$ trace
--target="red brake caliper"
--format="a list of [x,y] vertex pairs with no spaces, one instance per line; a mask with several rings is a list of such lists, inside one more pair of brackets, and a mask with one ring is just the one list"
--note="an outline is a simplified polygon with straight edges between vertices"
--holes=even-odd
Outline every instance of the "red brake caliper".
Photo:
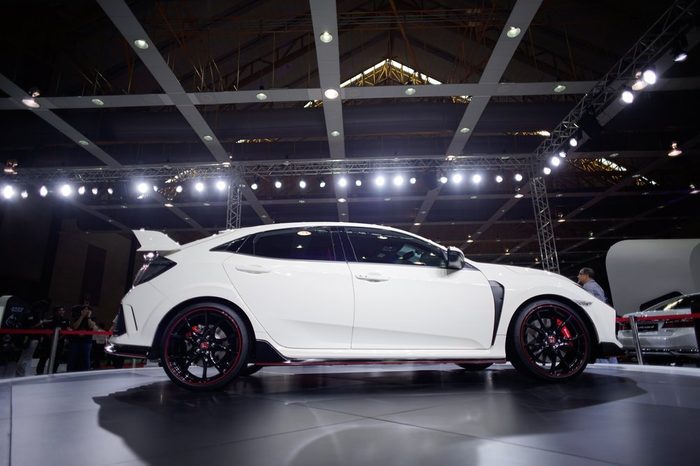
[[556,324],[558,328],[561,326],[561,332],[563,336],[567,339],[571,339],[571,334],[569,330],[566,325],[562,326],[563,322],[561,319],[556,319]]

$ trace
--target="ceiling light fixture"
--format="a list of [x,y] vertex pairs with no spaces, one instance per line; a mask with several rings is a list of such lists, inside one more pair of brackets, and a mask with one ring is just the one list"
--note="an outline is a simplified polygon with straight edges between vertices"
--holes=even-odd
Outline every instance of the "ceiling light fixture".
[[148,192],[149,188],[148,184],[147,184],[144,182],[137,184],[137,191],[141,194],[145,194]]
[[332,137],[336,137],[340,136],[341,133],[337,130],[332,130],[330,134]]
[[578,145],[578,139],[574,136],[572,136],[569,140],[569,145],[572,147],[577,147]]
[[338,185],[341,187],[346,187],[348,183],[347,179],[344,177],[340,177],[338,181]]
[[514,26],[510,26],[506,33],[507,37],[512,39],[517,37],[521,34],[521,29],[518,27]]
[[203,182],[196,182],[194,186],[194,187],[196,191],[201,193],[204,192],[205,188],[205,186]]
[[634,94],[631,89],[625,87],[622,92],[621,95],[621,100],[626,104],[632,104],[635,98]]
[[104,101],[98,98],[95,98],[91,99],[91,101],[94,105],[99,106],[104,106]]
[[404,184],[404,180],[403,176],[399,175],[396,175],[393,179],[393,184],[396,186],[401,186]]
[[274,186],[276,189],[280,189],[282,186],[282,185],[281,181],[278,180],[274,182]]
[[440,177],[439,180],[440,183],[445,184],[448,182],[448,178],[444,175]]
[[329,99],[333,100],[339,97],[339,92],[335,89],[331,88],[324,91],[324,96]]
[[91,190],[91,191],[93,195],[97,195],[99,193],[99,189],[97,187],[93,187]]
[[300,180],[299,182],[299,186],[301,189],[305,189],[307,187],[307,183],[303,180]]
[[344,198],[338,198],[338,202],[340,203],[344,203],[348,201]]
[[517,182],[521,182],[523,179],[523,178],[522,174],[518,173],[517,172],[514,176],[515,181]]
[[113,195],[114,191],[112,187],[108,187],[107,190],[108,195]]
[[524,197],[525,196],[521,193],[516,193],[514,196],[514,198],[519,199]]
[[456,173],[452,175],[452,181],[454,184],[458,184],[462,182],[463,178],[462,174],[458,173]]
[[30,108],[39,108],[40,104],[32,97],[26,97],[21,99],[21,102],[26,106]]
[[78,194],[82,196],[83,195],[85,194],[86,190],[87,189],[83,186],[80,186],[78,189]]
[[480,184],[482,180],[482,176],[479,174],[474,174],[471,179],[473,184]]
[[458,131],[463,134],[469,133],[471,130],[471,129],[467,127],[463,127]]
[[563,150],[561,150],[558,154],[559,157],[561,158],[565,158],[567,157],[567,153]]
[[557,167],[560,165],[561,161],[561,160],[559,157],[555,156],[550,159],[550,164],[555,167]]
[[60,194],[64,197],[68,197],[72,194],[73,190],[71,186],[69,184],[65,184],[61,186],[60,190]]
[[323,43],[327,44],[333,41],[333,35],[327,31],[324,31],[319,37],[319,38]]
[[416,89],[412,87],[408,87],[404,92],[407,96],[412,96],[416,93]]
[[324,188],[326,186],[326,182],[322,180],[319,184],[320,189],[321,188]]
[[16,193],[14,187],[10,185],[5,185],[3,188],[2,193],[4,198],[8,200],[12,198]]
[[543,169],[543,173],[546,175],[550,175],[552,172],[551,168],[549,167],[544,167]]
[[260,92],[256,94],[256,99],[260,101],[264,101],[268,98],[267,94],[263,93],[264,92]]
[[669,151],[667,155],[671,157],[675,157],[681,155],[682,151],[678,146],[677,141],[676,143],[675,141],[671,143],[671,150]]
[[384,186],[386,181],[384,176],[380,175],[376,177],[374,181],[375,185],[380,187]]
[[362,180],[358,179],[355,181],[355,185],[358,187],[361,187],[362,185]]
[[222,180],[218,180],[215,184],[216,189],[222,192],[223,191],[225,190],[227,186],[226,182]]
[[413,185],[416,184],[417,180],[415,177],[411,177],[409,180],[409,183]]
[[82,139],[78,141],[79,144],[83,146],[88,146],[89,144],[90,143],[86,140],[82,140]]
[[23,190],[20,195],[22,199],[27,199],[29,195],[27,190]]
[[48,190],[46,186],[41,186],[39,190],[39,193],[41,197],[46,197],[48,194]]
[[653,85],[656,83],[657,79],[657,75],[654,68],[653,67],[649,67],[643,71],[642,76],[643,81],[647,83],[649,85]]
[[255,191],[256,190],[258,189],[258,184],[255,182],[253,182],[250,186],[251,189]]
[[138,48],[144,50],[149,48],[149,44],[145,40],[141,39],[136,39],[138,40],[134,40],[134,45]]
[[209,142],[213,141],[213,137],[210,135],[204,135],[203,138],[204,141]]
[[184,188],[180,185],[178,185],[177,187],[176,185],[175,191],[178,193],[182,193],[183,189]]
[[561,83],[558,84],[557,83],[553,89],[553,91],[556,93],[560,93],[564,92],[567,88],[567,86]]
[[502,183],[503,181],[503,177],[501,175],[497,175],[495,178],[495,181],[498,183]]

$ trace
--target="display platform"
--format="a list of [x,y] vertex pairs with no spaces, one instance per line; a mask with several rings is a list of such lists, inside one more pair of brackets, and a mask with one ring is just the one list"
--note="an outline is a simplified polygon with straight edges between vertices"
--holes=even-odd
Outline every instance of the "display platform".
[[495,366],[483,372],[465,372],[453,364],[435,365],[299,367],[267,368],[253,376],[239,380],[224,391],[197,395],[172,385],[159,368],[133,369],[37,377],[0,383],[0,464],[25,465],[197,465],[428,465],[485,465],[674,464],[700,464],[697,444],[700,413],[700,369],[593,365],[575,383],[556,385],[534,383],[515,372],[510,365]]

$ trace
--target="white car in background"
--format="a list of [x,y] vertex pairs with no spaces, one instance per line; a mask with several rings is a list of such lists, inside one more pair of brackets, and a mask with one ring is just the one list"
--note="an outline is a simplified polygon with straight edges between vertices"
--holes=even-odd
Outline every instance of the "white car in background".
[[[700,362],[697,339],[693,319],[649,321],[644,320],[637,322],[639,340],[644,360],[653,361],[680,362],[689,360]],[[630,316],[641,317],[661,317],[675,315],[691,314],[691,307],[700,301],[700,293],[675,297],[652,306],[642,311],[624,315],[628,320]],[[622,344],[626,351],[635,353],[635,346],[632,329],[627,321],[618,333],[618,339]]]
[[453,362],[468,370],[484,369],[493,363],[510,360],[517,369],[544,381],[561,381],[577,377],[592,359],[621,353],[621,346],[615,337],[615,311],[563,276],[533,269],[471,262],[457,248],[446,248],[414,234],[383,226],[347,223],[296,223],[258,226],[229,231],[181,246],[162,233],[150,231],[134,231],[143,251],[149,252],[150,259],[137,274],[133,287],[123,299],[108,349],[113,354],[159,359],[167,375],[178,385],[201,390],[221,388],[240,375],[250,375],[262,366],[375,363],[386,362]]

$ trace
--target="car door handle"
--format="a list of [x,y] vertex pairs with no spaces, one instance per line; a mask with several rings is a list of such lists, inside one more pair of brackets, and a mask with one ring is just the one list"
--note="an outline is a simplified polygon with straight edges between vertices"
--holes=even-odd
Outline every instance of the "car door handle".
[[363,280],[371,282],[379,282],[388,281],[389,279],[390,278],[382,274],[376,273],[369,273],[367,274],[356,274],[355,277],[360,280]]
[[236,270],[247,273],[256,274],[270,273],[271,269],[258,265],[254,264],[250,264],[246,265],[241,265],[235,266]]

